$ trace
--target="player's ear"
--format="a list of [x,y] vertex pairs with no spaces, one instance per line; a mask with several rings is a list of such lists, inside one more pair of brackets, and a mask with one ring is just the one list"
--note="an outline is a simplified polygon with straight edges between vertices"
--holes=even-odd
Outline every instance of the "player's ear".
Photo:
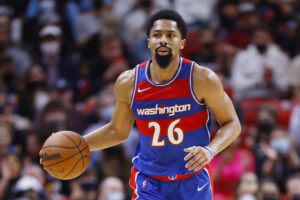
[[183,39],[181,40],[180,49],[184,49],[186,43],[186,39]]

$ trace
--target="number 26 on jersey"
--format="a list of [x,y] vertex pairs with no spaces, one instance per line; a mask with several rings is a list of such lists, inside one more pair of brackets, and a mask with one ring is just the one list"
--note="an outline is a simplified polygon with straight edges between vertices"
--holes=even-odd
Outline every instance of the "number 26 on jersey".
[[[175,120],[169,124],[167,131],[167,137],[170,143],[174,145],[178,145],[181,144],[184,138],[184,133],[181,128],[175,127],[180,121],[180,119],[177,119]],[[164,138],[160,140],[161,131],[161,127],[159,123],[152,121],[153,122],[149,122],[148,127],[150,128],[154,127],[154,132],[151,145],[154,147],[160,147],[165,146],[165,138]],[[177,134],[177,138],[176,139],[175,134]]]

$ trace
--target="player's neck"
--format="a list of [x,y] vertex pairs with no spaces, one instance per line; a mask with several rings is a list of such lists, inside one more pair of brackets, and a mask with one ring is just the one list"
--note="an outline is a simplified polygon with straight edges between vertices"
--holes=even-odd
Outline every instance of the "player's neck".
[[170,64],[165,68],[163,68],[159,67],[159,66],[155,59],[152,59],[152,61],[150,64],[148,74],[153,82],[158,83],[158,84],[167,82],[171,79],[172,79],[178,68],[179,64],[179,56],[174,58],[173,58]]

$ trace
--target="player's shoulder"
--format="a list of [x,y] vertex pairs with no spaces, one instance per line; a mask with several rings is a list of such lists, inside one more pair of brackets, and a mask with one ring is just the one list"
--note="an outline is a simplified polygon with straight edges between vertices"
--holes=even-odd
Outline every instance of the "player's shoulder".
[[127,70],[121,73],[117,79],[116,85],[117,83],[120,86],[126,86],[126,85],[134,82],[135,70],[136,69],[130,69],[132,70]]
[[201,83],[201,85],[219,84],[220,82],[220,80],[218,76],[215,72],[208,68],[204,66],[201,66],[197,64],[196,63],[193,72],[193,82],[197,83]]
[[210,69],[206,67],[195,64],[195,67],[193,71],[193,87],[196,95],[198,99],[203,100],[207,99],[209,97],[218,93],[222,93],[223,89],[222,83],[217,74]]
[[132,90],[134,85],[135,69],[130,69],[132,70],[127,70],[121,73],[117,79],[115,86],[115,95],[118,99],[119,98],[126,100],[130,99]]

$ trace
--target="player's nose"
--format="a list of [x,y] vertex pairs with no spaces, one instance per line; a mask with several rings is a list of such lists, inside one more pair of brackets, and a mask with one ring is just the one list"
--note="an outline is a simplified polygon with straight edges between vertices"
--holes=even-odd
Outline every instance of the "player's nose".
[[168,44],[167,37],[165,35],[161,35],[163,36],[160,38],[160,45],[164,46]]

